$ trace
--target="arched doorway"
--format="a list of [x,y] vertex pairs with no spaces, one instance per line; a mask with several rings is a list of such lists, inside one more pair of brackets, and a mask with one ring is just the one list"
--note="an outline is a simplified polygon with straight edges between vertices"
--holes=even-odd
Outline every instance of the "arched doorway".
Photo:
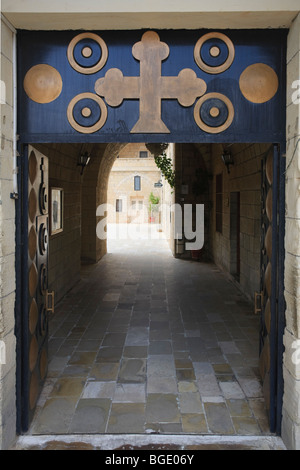
[[[282,143],[284,135],[284,125],[280,117],[284,99],[282,93],[283,89],[278,84],[283,77],[284,65],[276,53],[284,47],[284,34],[274,36],[273,32],[263,32],[255,37],[262,45],[271,38],[267,36],[273,33],[274,49],[270,53],[269,59],[274,68],[260,62],[261,56],[255,57],[256,64],[247,64],[242,60],[247,56],[242,54],[241,33],[236,31],[229,35],[222,33],[190,32],[179,45],[180,49],[187,44],[193,43],[193,61],[191,70],[179,66],[181,71],[176,75],[172,69],[163,76],[167,79],[161,81],[159,93],[151,95],[155,103],[155,107],[146,92],[151,85],[145,81],[140,87],[137,74],[133,75],[134,80],[128,80],[121,74],[108,66],[105,77],[101,76],[94,85],[97,95],[80,93],[69,101],[69,95],[63,92],[63,86],[58,75],[54,72],[56,88],[46,102],[41,101],[36,86],[31,87],[35,72],[46,74],[52,73],[51,65],[36,69],[37,65],[32,63],[38,59],[28,55],[26,51],[33,39],[27,31],[22,36],[22,46],[24,50],[24,61],[20,69],[20,92],[27,115],[20,123],[21,143],[24,147],[26,155],[28,142],[44,145],[48,142],[61,142],[56,145],[69,145],[89,144],[96,152],[99,141],[102,155],[109,151],[101,161],[101,172],[93,171],[93,162],[84,175],[82,201],[82,230],[89,228],[83,238],[82,251],[86,259],[97,261],[105,253],[105,244],[97,239],[95,232],[96,218],[94,214],[99,202],[105,201],[107,177],[116,154],[121,146],[127,141],[159,141],[164,140],[182,143],[200,142],[207,145],[225,142],[226,145],[237,144],[249,140],[251,144],[258,141],[263,145],[270,142]],[[145,66],[145,53],[149,45],[160,49],[159,63],[168,58],[169,52],[166,42],[160,41],[158,34],[145,33],[140,42],[136,42],[137,32],[126,33],[126,52],[122,59],[131,55]],[[273,262],[263,267],[262,278],[270,273],[273,280],[280,279],[277,289],[282,293],[282,271],[283,261],[281,252],[283,240],[283,232],[277,233],[277,225],[273,229],[273,241],[278,244],[276,250],[272,252]],[[75,35],[69,32],[60,34],[60,39],[74,58],[75,46],[82,40],[88,44],[81,50],[82,60],[87,58],[87,48],[92,51],[95,40],[102,52],[106,49],[103,41],[93,34]],[[34,403],[38,386],[36,379],[30,392],[31,373],[36,363],[32,358],[36,358],[36,343],[30,348],[25,328],[25,340],[26,358],[29,352],[29,361],[25,366],[26,372],[21,380],[25,380],[25,394],[30,407],[30,396]],[[282,158],[278,158],[273,166],[273,171],[280,169],[279,186],[273,188],[272,209],[282,217],[284,194],[282,182],[283,168]],[[262,74],[271,86],[272,93],[262,97],[257,90],[250,90],[247,83],[258,74]],[[68,100],[67,120],[64,112],[59,128],[57,119],[50,122],[55,126],[44,131],[45,121],[51,112],[57,115],[56,105],[59,103],[64,108]],[[178,88],[182,81],[191,85],[193,97],[200,97],[194,108],[194,121],[188,111],[195,100],[190,97],[182,97]],[[281,320],[283,313],[281,304],[279,318],[280,328],[275,327],[272,337],[277,350],[281,352],[282,325]],[[106,123],[103,122],[105,113],[102,100],[97,96],[104,96],[108,105],[121,111],[120,119],[116,121],[114,112],[110,114]],[[68,54],[69,64],[73,70],[84,75],[87,83],[91,86],[90,67],[86,65],[83,72]],[[224,193],[219,180],[215,190],[216,201],[220,201],[223,208],[229,202],[218,197]],[[30,163],[29,158],[24,165],[24,191],[29,188],[30,174],[27,180]],[[160,72],[157,56],[151,69],[153,81],[157,82],[156,72]],[[36,104],[42,109],[39,105],[49,105],[45,113],[37,114],[30,112]],[[168,32],[161,32],[164,40],[175,46],[174,40],[177,32],[168,37]],[[197,55],[205,42],[206,44],[206,63]],[[209,82],[212,91],[205,95],[206,82],[195,74],[196,67],[197,72]],[[28,260],[23,259],[24,281],[27,282]],[[27,201],[28,194],[24,193],[22,202],[26,215],[28,210]],[[50,33],[42,33],[45,42],[51,44],[53,39]],[[25,309],[29,308],[24,288],[19,285],[20,290],[19,295],[25,295]],[[119,81],[120,88],[111,93],[110,85]],[[239,79],[238,93],[232,85],[233,78]],[[251,53],[253,36],[249,37],[246,46]],[[216,81],[215,75],[228,73],[224,80]],[[272,293],[274,319],[277,307],[274,293]],[[111,45],[112,54],[110,58],[117,59],[116,49]],[[176,98],[180,104],[178,116],[174,108]],[[89,121],[91,115],[98,116],[96,125]],[[229,98],[219,90],[228,93],[232,100],[236,99],[235,108]],[[222,47],[228,50],[227,60],[223,58]],[[76,88],[81,82],[75,80],[74,94],[80,91]],[[37,272],[33,271],[32,277],[37,286]],[[273,355],[276,376],[278,362]],[[267,127],[260,127],[259,122],[268,122]],[[136,72],[137,63],[133,62],[132,71]],[[214,62],[217,56],[222,63],[218,65]],[[111,35],[107,33],[107,43],[111,42]],[[41,116],[40,121],[35,121],[35,116]],[[22,234],[26,239],[28,235],[25,230]],[[107,124],[105,132],[99,130]],[[276,386],[282,383],[275,378]],[[25,310],[25,322],[29,311]],[[125,108],[120,107],[125,99]],[[100,118],[97,108],[97,103],[100,108]],[[171,106],[166,108],[164,100]],[[183,59],[182,50],[178,57]],[[272,115],[271,121],[265,118]],[[45,182],[41,178],[40,185]],[[56,101],[61,94],[61,100]],[[276,394],[273,388],[272,396]],[[106,148],[106,141],[110,142]]]

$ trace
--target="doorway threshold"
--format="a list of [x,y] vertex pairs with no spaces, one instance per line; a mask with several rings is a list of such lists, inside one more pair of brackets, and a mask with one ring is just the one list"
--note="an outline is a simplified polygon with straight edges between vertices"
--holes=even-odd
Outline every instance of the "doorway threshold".
[[154,451],[158,450],[167,452],[176,450],[181,451],[218,450],[287,450],[281,438],[275,435],[257,436],[246,435],[240,436],[200,435],[168,435],[114,434],[67,434],[65,435],[38,435],[32,436],[26,435],[20,436],[14,446],[11,450],[84,450],[119,451],[123,450],[130,451],[137,451],[141,450],[148,451]]

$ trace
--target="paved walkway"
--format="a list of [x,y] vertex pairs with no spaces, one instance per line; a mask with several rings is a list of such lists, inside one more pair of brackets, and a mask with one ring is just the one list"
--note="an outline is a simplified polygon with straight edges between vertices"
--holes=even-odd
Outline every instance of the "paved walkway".
[[174,259],[161,233],[155,231],[157,240],[150,240],[145,230],[131,240],[112,240],[109,245],[109,253],[95,266],[85,268],[81,282],[61,301],[51,322],[49,346],[50,358],[48,378],[38,404],[36,414],[28,435],[83,434],[142,434],[155,433],[169,435],[266,436],[270,434],[258,372],[258,332],[259,318],[253,315],[253,309],[236,288],[215,265],[188,260]]

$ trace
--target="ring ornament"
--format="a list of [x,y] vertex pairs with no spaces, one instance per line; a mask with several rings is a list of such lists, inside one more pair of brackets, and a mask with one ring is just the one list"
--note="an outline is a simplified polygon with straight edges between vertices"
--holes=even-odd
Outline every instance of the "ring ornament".
[[[81,33],[74,37],[69,44],[67,52],[67,55],[69,62],[73,69],[80,73],[85,74],[93,74],[97,72],[103,68],[106,63],[108,56],[108,52],[107,45],[101,37],[94,33]],[[78,42],[85,39],[91,39],[95,41],[100,46],[101,50],[101,57],[99,61],[94,65],[90,67],[85,67],[78,64],[74,57],[74,49]],[[87,54],[87,48],[84,48],[82,56],[88,58],[86,57],[91,57],[92,53]]]
[[[234,116],[234,108],[231,102],[225,95],[218,93],[208,93],[199,99],[196,104],[194,110],[194,117],[195,121],[199,128],[208,133],[217,134],[215,133],[220,133],[226,130],[231,124],[233,120]],[[212,99],[213,105],[211,111],[213,111],[211,117],[215,117],[218,118],[218,114],[216,113],[215,104],[215,99],[219,100],[223,102],[227,108],[228,112],[225,122],[218,126],[211,126],[204,122],[200,115],[201,107],[206,101]]]
[[[223,72],[228,69],[231,65],[234,59],[235,55],[235,51],[234,46],[232,42],[225,34],[217,32],[211,32],[202,36],[197,42],[194,49],[194,57],[195,61],[200,69],[210,74],[218,74]],[[223,64],[216,66],[212,66],[207,64],[202,60],[201,55],[201,49],[203,45],[206,41],[212,39],[218,39],[224,42],[228,49],[228,54],[226,59]],[[220,54],[216,54],[217,50],[217,47],[212,46],[210,50],[212,57],[216,57]]]
[[[78,95],[73,98],[70,102],[68,106],[67,113],[68,120],[71,126],[78,132],[86,134],[90,134],[95,132],[102,128],[106,121],[107,117],[107,109],[105,104],[103,100],[98,96],[94,94],[89,92],[85,92]],[[90,126],[83,126],[79,124],[74,118],[73,113],[74,106],[81,100],[86,98],[93,100],[99,105],[100,109],[100,117],[98,121],[94,125]],[[86,110],[86,106],[82,109]]]

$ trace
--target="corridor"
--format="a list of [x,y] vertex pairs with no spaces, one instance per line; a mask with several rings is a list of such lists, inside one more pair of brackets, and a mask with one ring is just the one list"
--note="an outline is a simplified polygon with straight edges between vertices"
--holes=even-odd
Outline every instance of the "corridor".
[[103,433],[108,434],[146,434],[151,433],[172,434],[265,435],[270,434],[259,377],[258,364],[258,339],[259,317],[253,315],[253,309],[240,292],[214,264],[174,258],[162,233],[154,226],[145,226],[145,231],[139,231],[125,238],[109,241],[108,254],[96,265],[83,267],[81,282],[57,305],[55,314],[50,322],[48,376],[28,435]]

